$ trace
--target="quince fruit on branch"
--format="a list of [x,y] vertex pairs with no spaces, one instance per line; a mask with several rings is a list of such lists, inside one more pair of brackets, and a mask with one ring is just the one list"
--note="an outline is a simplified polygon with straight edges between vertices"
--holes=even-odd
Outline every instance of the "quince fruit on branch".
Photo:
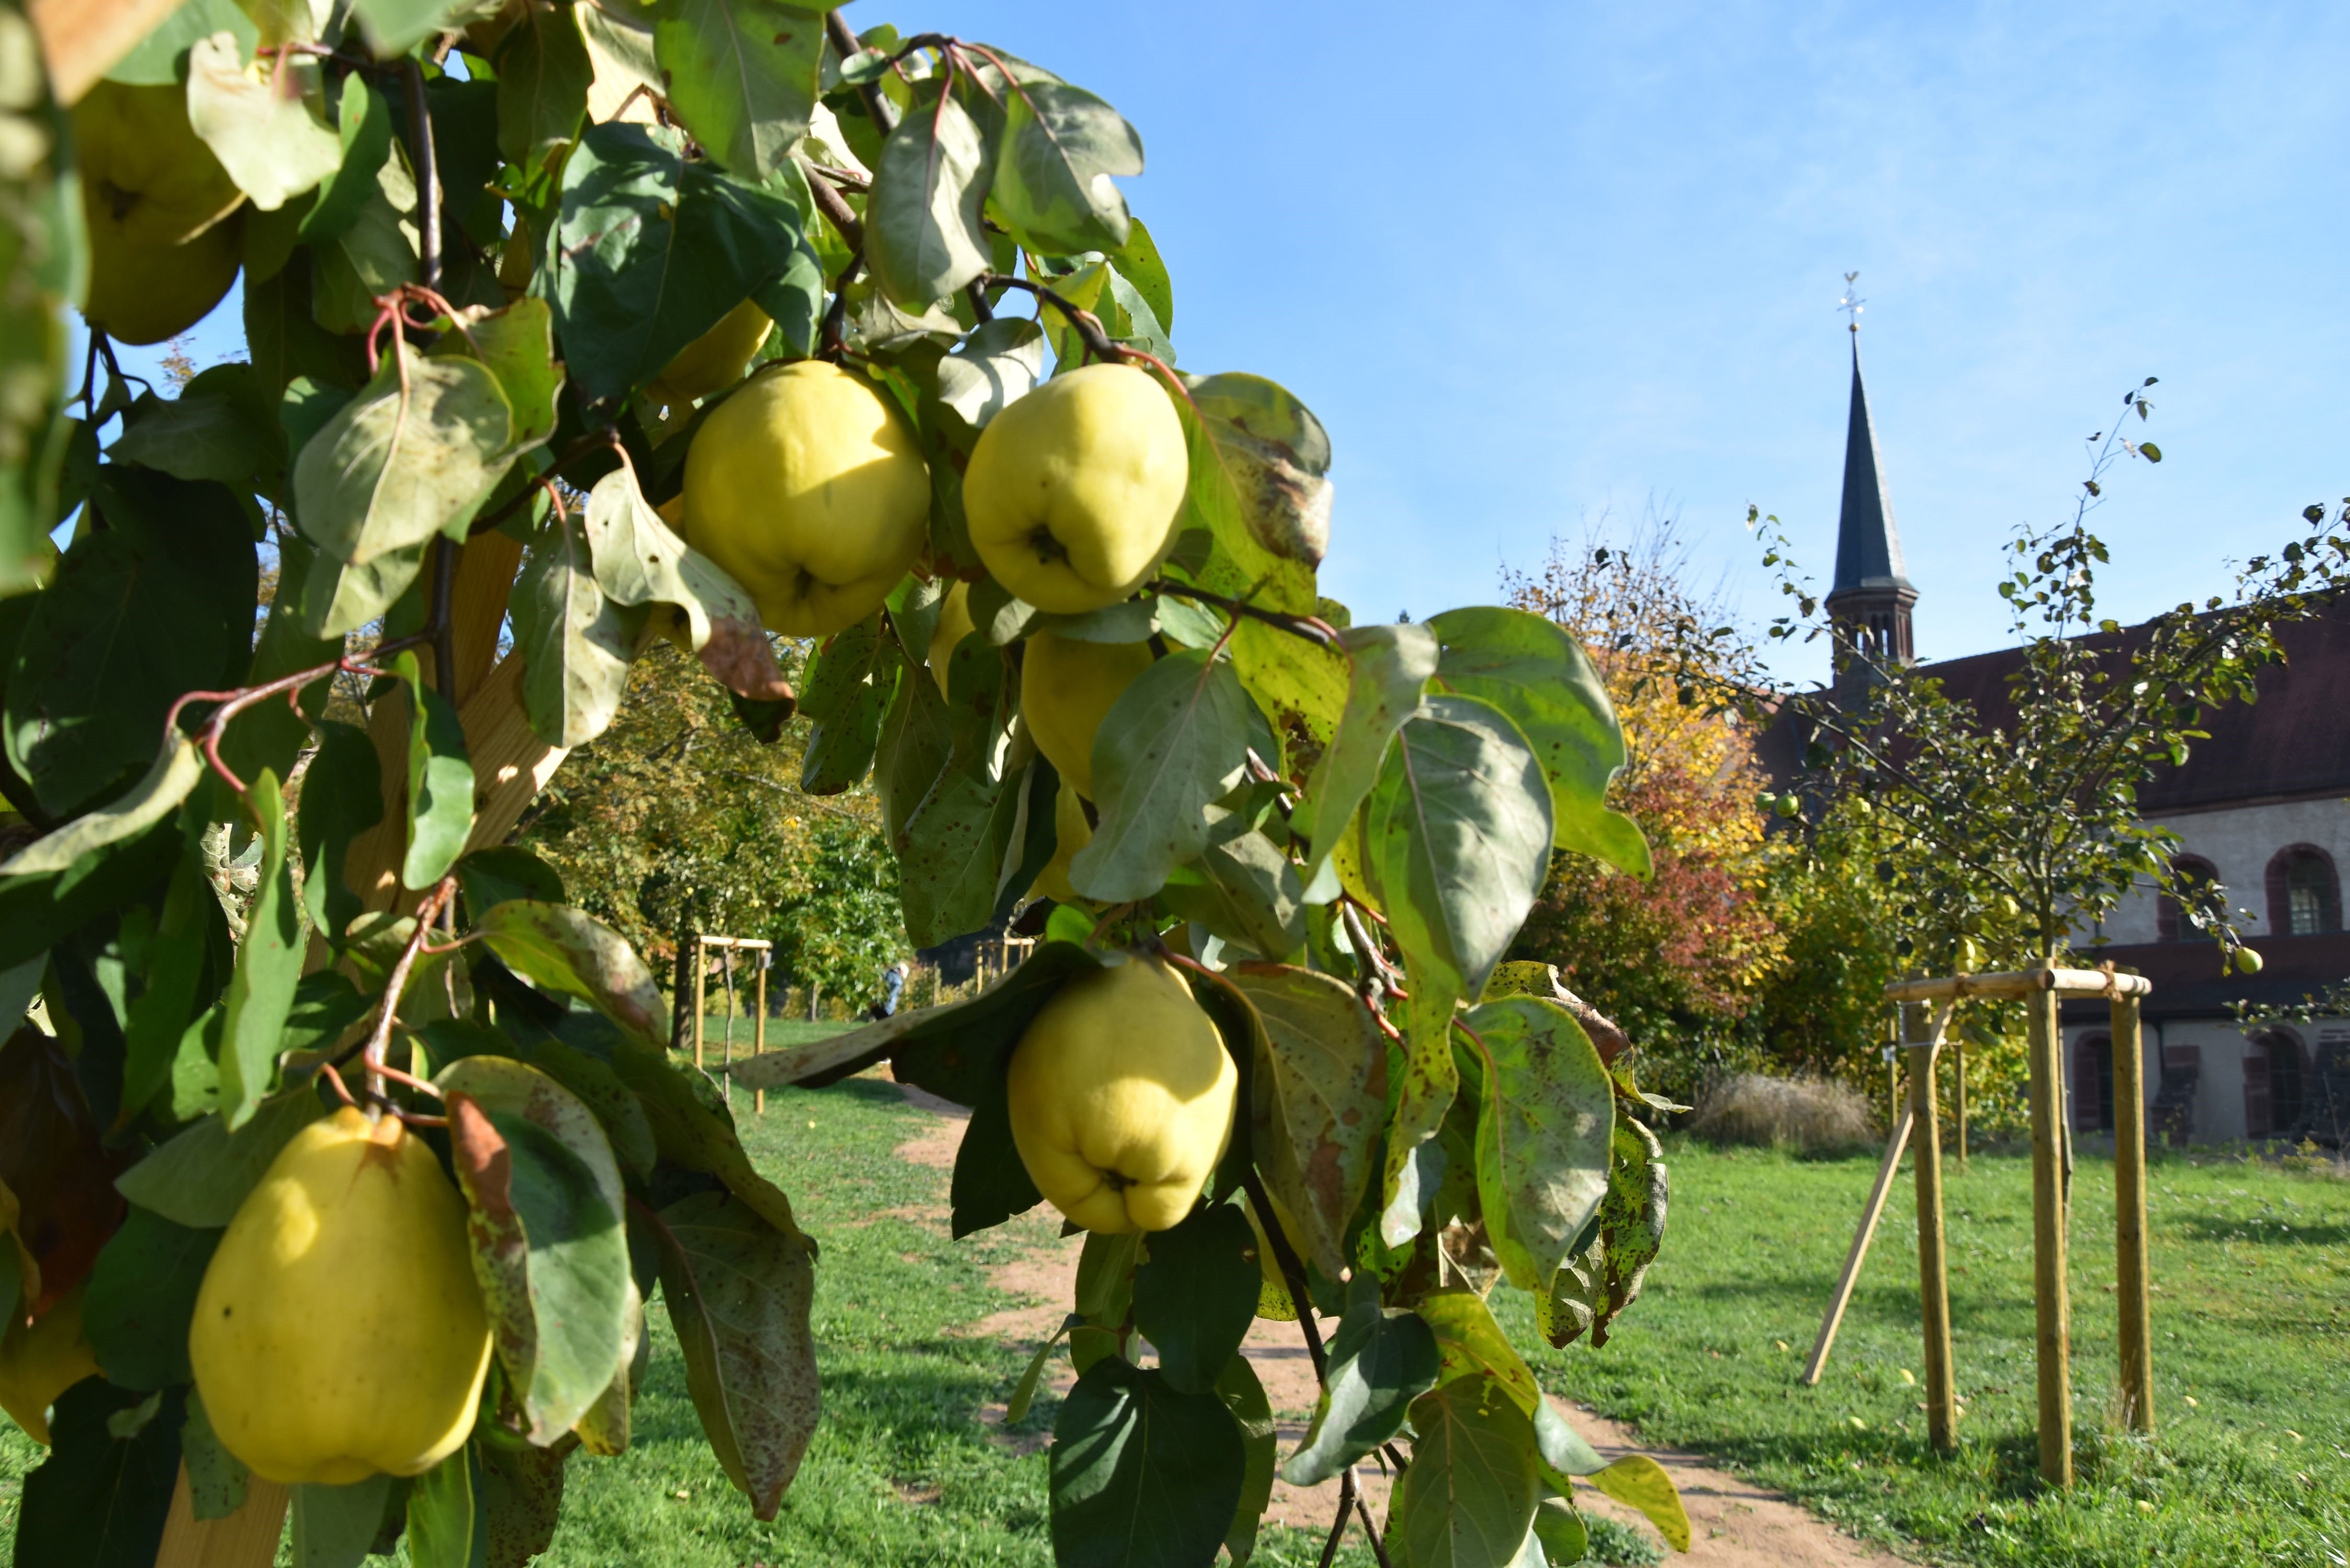
[[137,86],[101,80],[72,109],[91,264],[85,315],[93,326],[125,344],[148,344],[164,340],[193,327],[224,297],[237,274],[241,257],[241,225],[232,219],[244,196],[190,125],[184,89],[177,86]]
[[35,1442],[46,1445],[51,1440],[47,1417],[49,1407],[68,1387],[101,1371],[83,1334],[82,1306],[85,1282],[78,1283],[44,1315],[29,1324],[12,1316],[0,1336],[0,1407]]
[[1179,975],[1161,958],[1128,951],[1102,970],[1077,974],[1038,1013],[1013,1051],[1007,1072],[1009,1114],[1015,1147],[1039,1192],[1069,1220],[1088,1230],[1107,1233],[1170,1230],[1191,1212],[1226,1147],[1232,1130],[1238,1075],[1219,1033]]
[[1154,659],[1149,643],[1097,643],[1062,638],[1040,629],[1027,639],[1021,670],[1021,709],[1035,744],[1065,783],[1088,800],[1094,798],[1092,759],[1095,739],[1107,714],[1125,690]]
[[1006,407],[987,424],[974,449],[964,478],[963,499],[972,541],[990,573],[1018,598],[1048,613],[1080,614],[1125,600],[1153,575],[1170,549],[1189,477],[1184,430],[1167,393],[1148,372],[1126,364],[1095,364],[1065,372]]
[[253,1472],[280,1482],[349,1485],[379,1471],[413,1477],[460,1448],[471,1433],[492,1350],[490,1331],[468,1251],[465,1207],[432,1152],[391,1116],[371,1125],[360,1112],[348,1106],[302,1130],[281,1151],[231,1220],[198,1293],[189,1342],[195,1382],[215,1433]]
[[702,423],[687,458],[683,494],[686,539],[750,592],[768,629],[796,637],[830,636],[873,614],[911,566],[927,540],[931,497],[928,470],[910,431],[864,377],[809,359],[764,370],[720,405]]
[[750,360],[764,343],[773,322],[754,302],[745,300],[676,356],[645,389],[650,401],[674,410],[718,392],[740,380]]

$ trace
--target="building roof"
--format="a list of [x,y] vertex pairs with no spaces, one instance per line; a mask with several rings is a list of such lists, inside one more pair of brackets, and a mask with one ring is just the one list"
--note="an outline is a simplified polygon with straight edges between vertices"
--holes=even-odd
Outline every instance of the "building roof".
[[1916,593],[1908,577],[1893,512],[1881,465],[1858,355],[1856,333],[1853,336],[1850,410],[1835,576],[1827,598],[1830,604],[1849,592],[1890,590]]
[[[2164,768],[2138,792],[2141,810],[2147,817],[2218,806],[2350,793],[2350,604],[2336,600],[2308,619],[2289,623],[2277,630],[2287,661],[2262,671],[2256,680],[2257,700],[2207,710],[2199,725],[2210,738],[2195,742],[2184,765]],[[1926,665],[1919,671],[1939,679],[1949,695],[1968,700],[1987,722],[2004,729],[2013,719],[2006,679],[2022,660],[2022,649],[2011,649]],[[2084,639],[2089,646],[2115,652],[2146,634],[2143,627]]]

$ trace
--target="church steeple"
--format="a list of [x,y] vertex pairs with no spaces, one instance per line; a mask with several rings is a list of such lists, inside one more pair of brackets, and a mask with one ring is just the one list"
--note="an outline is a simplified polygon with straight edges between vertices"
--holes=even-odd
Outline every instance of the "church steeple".
[[1852,313],[1852,380],[1841,510],[1834,580],[1824,604],[1837,625],[1840,647],[1876,664],[1908,663],[1915,658],[1910,613],[1918,590],[1907,579],[1901,545],[1877,452],[1877,442],[1857,349],[1857,318],[1861,304],[1849,288],[1857,275],[1849,273],[1843,307]]

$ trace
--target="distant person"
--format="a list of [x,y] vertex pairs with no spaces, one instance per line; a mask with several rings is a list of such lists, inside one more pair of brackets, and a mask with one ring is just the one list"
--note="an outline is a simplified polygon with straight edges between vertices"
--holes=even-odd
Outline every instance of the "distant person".
[[879,1022],[893,1015],[897,1009],[908,978],[908,965],[901,961],[893,963],[885,970],[882,979],[883,997],[868,1010],[866,1016],[872,1021]]

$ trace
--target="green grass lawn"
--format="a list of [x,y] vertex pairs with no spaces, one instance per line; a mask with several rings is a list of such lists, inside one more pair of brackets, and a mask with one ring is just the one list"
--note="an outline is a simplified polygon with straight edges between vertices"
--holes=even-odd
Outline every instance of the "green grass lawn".
[[[2158,1435],[2150,1442],[2126,1435],[2116,1421],[2112,1164],[2084,1159],[2074,1187],[2072,1297],[2078,1486],[2066,1496],[2043,1494],[2037,1485],[2029,1161],[2019,1157],[1981,1158],[1949,1179],[1946,1200],[1958,1386],[1966,1410],[1954,1459],[1934,1459],[1925,1441],[1920,1366],[1913,1188],[1904,1171],[1820,1386],[1797,1382],[1873,1172],[1866,1159],[1806,1162],[1776,1154],[1708,1151],[1684,1143],[1674,1149],[1669,1236],[1645,1293],[1603,1351],[1579,1345],[1534,1358],[1549,1386],[1639,1427],[1651,1441],[1697,1449],[1800,1499],[1836,1523],[1927,1560],[1984,1564],[2342,1564],[2350,1542],[2350,1181],[2235,1163],[2165,1160],[2151,1171],[2149,1205]],[[1504,1291],[1495,1305],[1512,1330],[1532,1339],[1529,1299]]]
[[[2161,1164],[2152,1180],[2159,1437],[2150,1445],[2117,1434],[2108,1415],[2113,1370],[2110,1166],[2086,1161],[2075,1193],[2075,1363],[2082,1485],[2064,1499],[2038,1496],[2034,1470],[2028,1166],[1985,1157],[1951,1179],[1948,1198],[1960,1385],[1969,1410],[1956,1459],[1929,1457],[1916,1388],[1899,1376],[1918,1367],[1914,1238],[1906,1181],[1892,1203],[1822,1387],[1795,1381],[1873,1168],[1866,1162],[1675,1148],[1672,1231],[1648,1290],[1607,1346],[1534,1356],[1550,1387],[1794,1494],[1844,1526],[1928,1560],[1976,1563],[2340,1563],[2350,1532],[2350,1182],[2232,1165]],[[561,1568],[783,1568],[783,1564],[1049,1564],[1043,1456],[1006,1453],[975,1417],[1019,1376],[1018,1354],[955,1331],[1010,1303],[988,1284],[989,1267],[1054,1234],[1042,1212],[958,1245],[919,1212],[944,1204],[945,1172],[899,1164],[890,1151],[923,1124],[886,1083],[858,1079],[823,1091],[772,1093],[764,1118],[737,1108],[754,1158],[789,1191],[823,1250],[815,1309],[827,1415],[776,1521],[760,1525],[724,1480],[701,1436],[664,1312],[650,1314],[654,1355],[627,1455],[572,1461],[562,1532],[544,1563]],[[0,1432],[0,1541],[12,1533],[18,1485],[39,1453],[11,1428]],[[1274,1568],[1312,1564],[1319,1539],[1287,1531],[1270,1534],[1257,1560]],[[1536,1346],[1528,1300],[1504,1289],[1495,1304],[1523,1345]],[[1041,1397],[1022,1430],[1046,1432],[1057,1406]],[[1359,1568],[1369,1555],[1355,1545],[1340,1560]]]

